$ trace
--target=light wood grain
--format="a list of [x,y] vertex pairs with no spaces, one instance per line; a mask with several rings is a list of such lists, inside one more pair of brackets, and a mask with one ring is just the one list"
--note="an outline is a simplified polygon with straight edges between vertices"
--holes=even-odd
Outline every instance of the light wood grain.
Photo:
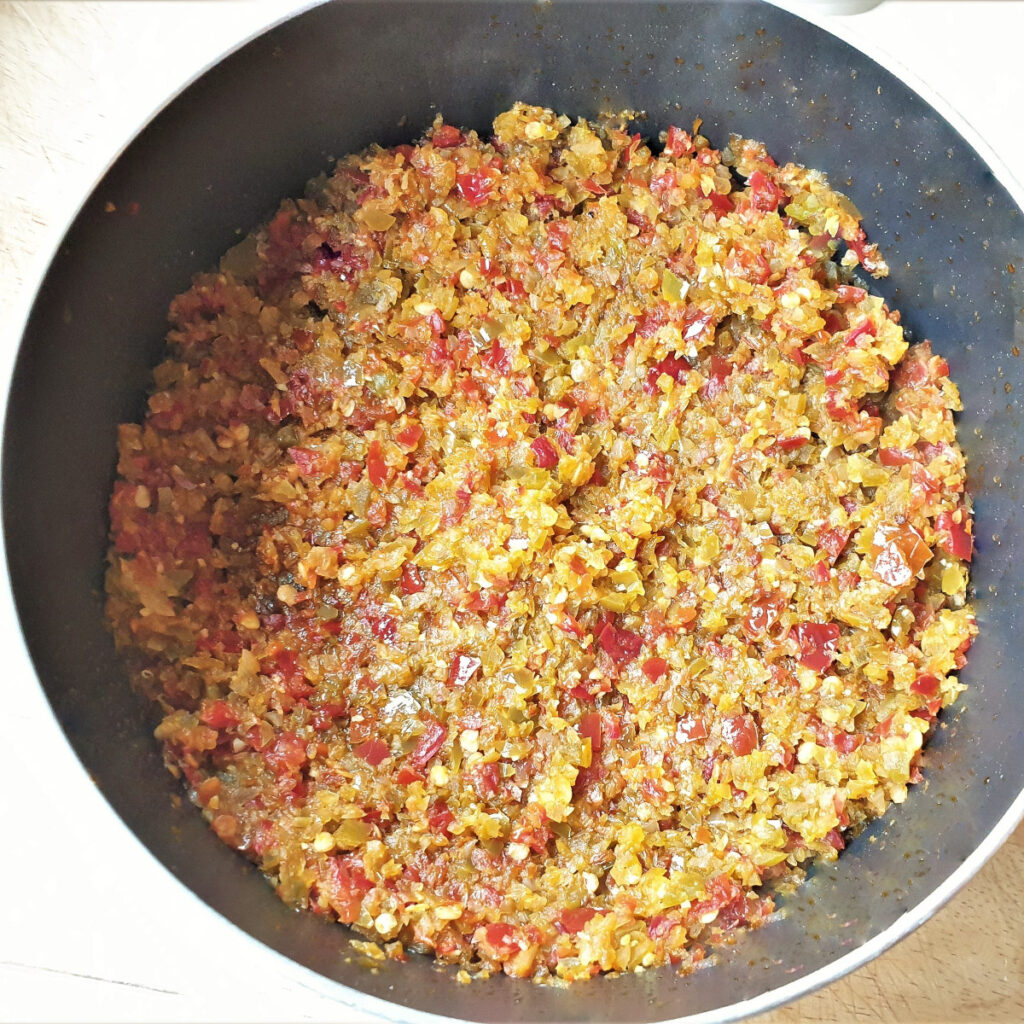
[[929,922],[877,960],[830,986],[787,1007],[755,1018],[758,1024],[838,1024],[842,1022],[898,1022],[902,1024],[974,1024],[1024,1021],[1024,900],[1017,880],[1024,876],[1024,827],[1020,827],[973,881]]
[[[190,3],[0,2],[0,356],[8,369],[31,290],[70,215],[112,155],[152,110],[184,80],[245,34],[296,5],[295,0]],[[176,917],[157,934],[143,929],[138,938],[122,934],[130,913],[112,900],[117,880],[96,876],[94,900],[88,886],[63,884],[59,852],[40,845],[42,823],[5,791],[1,795],[0,818],[21,840],[0,845],[5,877],[25,877],[25,863],[37,864],[39,881],[6,894],[6,920],[20,922],[15,934],[0,935],[0,1018],[7,1020],[277,1020],[355,1020],[351,1013],[277,972],[269,955],[251,954],[235,932],[190,902],[161,873],[150,881],[153,904]],[[960,895],[914,935],[852,975],[796,1003],[758,1018],[759,1024],[943,1024],[1024,1021],[1024,901],[1018,881],[1024,874],[1023,827]],[[916,55],[916,65],[942,85],[942,68],[964,59],[976,60],[979,94],[987,88],[1015,113],[1024,103],[1024,74],[1011,63],[1020,31],[1004,36],[983,27],[989,4],[889,4],[863,17],[893,34],[889,46]],[[11,733],[0,747],[0,773],[7,779],[22,771],[37,743],[63,743],[37,692],[26,700],[24,687],[34,688],[27,662],[16,660],[0,685],[11,687],[10,716],[0,726]],[[147,878],[147,859],[117,834],[118,823],[97,803],[84,818],[92,823],[91,840],[119,853],[125,877]],[[70,757],[58,756],[38,773],[37,786],[51,802],[83,789]],[[221,988],[196,976],[192,951],[208,940],[219,944]],[[999,115],[979,102],[975,109],[978,126],[996,134]],[[1004,153],[1024,175],[1024,148],[1019,139],[1005,141]],[[7,651],[16,648],[11,610],[5,606],[0,635]],[[1014,24],[1024,28],[1021,4],[994,5],[1017,11]],[[922,41],[923,25],[931,28],[934,42]]]

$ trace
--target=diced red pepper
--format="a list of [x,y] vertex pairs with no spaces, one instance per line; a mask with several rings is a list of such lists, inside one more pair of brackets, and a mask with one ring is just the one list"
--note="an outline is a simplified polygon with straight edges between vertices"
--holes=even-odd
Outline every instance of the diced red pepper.
[[749,177],[748,182],[751,192],[751,199],[753,207],[763,212],[771,212],[776,211],[781,201],[786,196],[779,187],[761,171],[757,170]]
[[666,310],[660,306],[647,310],[637,319],[635,326],[635,333],[642,337],[647,338],[653,337],[660,329],[668,323],[668,318]]
[[496,175],[492,169],[480,169],[456,175],[456,189],[471,207],[477,208],[488,202],[492,197],[492,188]]
[[429,719],[424,730],[420,735],[415,746],[409,755],[406,764],[421,771],[426,765],[438,752],[443,744],[447,734],[445,726],[435,719]]
[[[689,308],[684,316],[683,335],[684,340],[693,340],[699,338],[711,326],[714,316],[710,311],[697,307]],[[717,373],[721,370],[723,378],[733,371],[732,364],[715,354],[712,358],[713,373]]]
[[483,613],[491,613],[499,610],[505,605],[508,595],[492,589],[473,591],[468,597],[465,606],[467,610]]
[[420,569],[415,565],[407,561],[403,566],[401,577],[401,589],[404,594],[409,595],[422,592],[425,588]]
[[366,615],[365,620],[373,637],[382,642],[393,644],[397,638],[398,632],[398,625],[394,617],[386,614],[380,615]]
[[695,715],[684,715],[679,718],[677,724],[675,732],[675,738],[677,742],[690,742],[695,740],[706,739],[708,734],[704,719]]
[[917,443],[916,449],[920,452],[924,462],[929,463],[934,459],[943,455],[950,451],[950,446],[945,443],[933,444],[922,440]]
[[713,191],[706,196],[717,219],[733,211],[736,208],[732,198],[729,194]]
[[666,914],[658,914],[648,919],[647,926],[647,931],[650,938],[655,939],[664,938],[673,928],[681,923],[678,919]]
[[587,635],[584,628],[573,615],[563,609],[561,619],[558,624],[561,629],[570,636],[574,636],[578,639],[584,639]]
[[778,437],[775,443],[775,447],[782,451],[794,451],[799,449],[809,442],[809,438],[799,435]]
[[270,820],[263,820],[257,825],[248,847],[258,856],[262,857],[273,845],[275,840],[276,827]]
[[349,855],[328,858],[319,872],[318,887],[327,898],[329,903],[343,923],[352,923],[358,916],[363,896],[373,888],[373,884],[368,880],[362,867]]
[[273,744],[265,753],[264,758],[269,767],[278,774],[287,773],[302,766],[307,761],[306,742],[297,736],[294,731],[284,731],[279,734]]
[[710,401],[728,389],[726,382],[734,369],[733,364],[721,356],[714,354],[711,358],[708,379],[701,390],[701,394]]
[[455,657],[451,663],[447,680],[447,685],[461,687],[466,686],[483,664],[479,658],[459,653]]
[[850,285],[841,285],[836,288],[837,296],[837,302],[841,304],[857,304],[867,297],[867,293],[864,289]]
[[453,126],[443,124],[434,130],[431,141],[436,148],[452,148],[461,145],[464,140],[462,132]]
[[736,755],[743,756],[752,752],[758,745],[758,735],[756,725],[751,715],[726,716],[723,720],[722,727],[723,740],[731,746]]
[[641,669],[645,676],[654,681],[658,680],[666,674],[668,670],[668,662],[664,659],[659,657],[655,657],[646,660],[641,667]]
[[598,753],[602,748],[602,724],[600,712],[588,712],[581,717],[577,730],[581,738],[590,739],[592,753]]
[[502,923],[487,924],[483,930],[483,940],[488,952],[495,958],[501,960],[509,960],[521,952],[525,945],[517,935],[517,931],[513,926]]
[[652,396],[658,394],[658,388],[657,383],[661,375],[666,375],[675,381],[680,381],[684,375],[691,370],[690,363],[683,357],[670,353],[649,370],[642,389],[645,393]]
[[314,710],[312,721],[314,728],[318,731],[325,731],[330,728],[334,719],[345,716],[348,712],[347,704],[328,702],[321,705]]
[[[325,241],[315,251],[310,261],[312,270],[316,273],[334,273],[341,281],[347,281],[353,278],[358,271],[365,269],[368,263],[368,256],[356,246],[349,243],[343,244],[337,249]],[[311,385],[307,374],[305,379],[301,373],[289,381],[289,388],[300,401],[309,402],[313,399],[315,390]]]
[[940,687],[940,680],[935,676],[930,674],[926,674],[918,677],[910,686],[910,691],[917,694],[927,697],[932,698],[938,694]]
[[716,924],[725,929],[733,928],[745,922],[751,906],[743,889],[728,875],[722,874],[711,879],[706,883],[707,899],[698,900],[691,904],[688,915],[692,920],[699,920],[712,910],[717,912]]
[[320,454],[315,449],[296,447],[286,449],[289,455],[303,476],[313,476],[318,473],[321,462]]
[[598,183],[592,177],[579,182],[582,188],[594,195],[600,196],[609,195],[609,189]]
[[238,718],[225,700],[214,700],[212,701],[204,701],[200,711],[199,718],[204,724],[214,729],[221,730],[228,729],[238,724]]
[[399,769],[396,779],[399,785],[410,785],[414,782],[421,781],[425,781],[425,777],[423,773],[406,765]]
[[597,911],[591,908],[582,907],[565,909],[554,922],[557,930],[565,934],[578,934],[595,915]]
[[313,688],[306,679],[304,670],[298,662],[295,652],[287,648],[283,648],[261,662],[260,669],[264,674],[271,675],[280,680],[284,685],[285,691],[296,700],[308,696],[313,692]]
[[510,836],[510,841],[523,844],[527,846],[536,853],[544,854],[553,835],[552,831],[543,823],[535,827],[520,826],[513,831]]
[[752,639],[762,635],[776,623],[786,602],[779,593],[761,597],[752,602],[743,622],[743,628],[748,637]]
[[835,623],[822,624],[806,622],[796,626],[793,631],[801,650],[799,660],[801,665],[817,671],[823,671],[830,667],[836,656],[836,648],[840,635],[840,627]]
[[642,796],[649,802],[655,803],[664,799],[665,795],[664,789],[658,781],[650,778],[645,778],[641,783],[639,790]]
[[390,749],[386,743],[378,739],[371,739],[359,745],[353,749],[353,752],[372,766],[376,767],[384,760],[390,756]]
[[473,769],[474,785],[479,796],[483,799],[493,796],[497,791],[501,780],[499,765],[495,762],[486,762]]
[[818,550],[826,554],[830,564],[834,564],[845,548],[851,535],[851,531],[838,528],[831,528],[823,531],[818,538],[817,545]]
[[953,512],[942,512],[935,518],[935,529],[939,536],[939,546],[953,556],[970,562],[973,555],[973,536],[968,531],[969,515],[964,509],[959,510],[961,521],[958,522]]
[[634,632],[616,627],[611,622],[607,620],[599,624],[598,629],[595,634],[598,644],[609,656],[616,665],[623,665],[636,658],[643,646],[643,639]]
[[664,150],[665,154],[676,159],[689,154],[693,151],[693,144],[691,136],[685,131],[675,126],[671,126],[668,130]]
[[677,176],[674,170],[670,169],[660,174],[652,175],[649,187],[653,194],[660,197],[677,186]]
[[538,468],[545,469],[551,469],[558,465],[560,458],[558,451],[552,443],[546,436],[540,435],[529,445],[535,457]]
[[816,734],[820,744],[833,749],[842,754],[849,754],[856,750],[864,743],[865,736],[855,733],[850,733],[830,727],[822,723],[816,728]]
[[407,450],[411,451],[416,448],[424,432],[422,426],[418,423],[412,422],[400,430],[396,435],[396,440],[398,444]]
[[837,829],[833,829],[824,837],[826,842],[838,851],[842,851],[846,845],[841,832]]
[[875,336],[876,329],[874,324],[869,321],[849,331],[845,341],[846,347],[854,347],[860,337],[866,335]]
[[558,219],[547,223],[546,228],[547,234],[551,247],[565,253],[569,248],[572,232],[572,226],[569,220]]
[[380,442],[375,440],[370,442],[367,453],[366,463],[368,475],[371,483],[379,490],[384,486],[388,478],[388,467],[383,457]]
[[880,448],[878,452],[880,463],[885,466],[892,467],[915,463],[918,460],[913,452],[903,449],[888,447],[890,448]]
[[451,825],[456,819],[445,801],[437,801],[428,808],[427,818],[428,824],[433,832],[448,834]]
[[512,357],[510,352],[503,346],[498,338],[493,338],[490,348],[481,353],[480,359],[483,365],[506,377],[512,372]]

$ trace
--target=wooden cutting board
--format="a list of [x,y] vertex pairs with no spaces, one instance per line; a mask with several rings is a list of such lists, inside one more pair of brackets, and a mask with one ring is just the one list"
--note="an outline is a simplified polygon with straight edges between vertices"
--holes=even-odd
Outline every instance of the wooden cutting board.
[[871,963],[843,979],[784,1008],[754,1018],[758,1024],[926,1024],[975,1024],[1024,1021],[1024,898],[1019,881],[1024,873],[1024,826],[1020,827],[967,887],[920,929]]

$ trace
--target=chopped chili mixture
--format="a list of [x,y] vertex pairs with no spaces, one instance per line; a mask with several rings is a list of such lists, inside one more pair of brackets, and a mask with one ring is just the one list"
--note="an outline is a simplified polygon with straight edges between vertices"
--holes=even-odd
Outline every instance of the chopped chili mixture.
[[964,689],[956,677],[977,628],[965,592],[974,542],[963,455],[954,435],[958,390],[927,341],[908,348],[897,313],[852,279],[853,268],[887,272],[853,205],[814,170],[775,163],[760,144],[734,137],[718,151],[699,132],[670,128],[657,154],[641,137],[520,104],[496,118],[490,141],[437,120],[424,142],[347,156],[171,303],[168,359],[158,366],[144,422],[121,426],[107,589],[109,620],[138,685],[158,704],[167,762],[222,840],[259,864],[285,901],[355,926],[378,956],[420,951],[472,970],[561,981],[701,959],[705,942],[765,920],[773,905],[763,883],[839,853],[849,832],[906,797],[935,716]]

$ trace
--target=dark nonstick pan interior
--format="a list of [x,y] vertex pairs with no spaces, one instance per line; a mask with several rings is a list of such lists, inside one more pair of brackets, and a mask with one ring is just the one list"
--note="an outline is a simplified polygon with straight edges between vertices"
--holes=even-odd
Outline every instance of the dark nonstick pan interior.
[[[286,956],[356,991],[330,986],[333,995],[381,1011],[366,995],[391,1001],[394,1016],[411,1020],[417,1010],[481,1020],[660,1020],[720,1009],[723,1017],[766,1006],[783,985],[790,996],[848,968],[906,930],[967,875],[956,869],[1006,831],[1024,780],[1015,639],[1022,634],[1022,544],[1017,534],[1024,452],[1018,401],[1024,378],[1014,344],[1024,346],[1024,226],[1020,210],[972,148],[926,103],[882,68],[821,30],[769,6],[743,3],[559,3],[550,4],[336,3],[310,10],[243,47],[186,90],[126,150],[86,203],[65,239],[36,301],[18,359],[7,417],[3,456],[3,517],[12,586],[31,656],[57,717],[88,772],[124,821],[172,873],[227,919]],[[981,633],[963,677],[971,687],[926,751],[926,784],[852,843],[836,865],[816,870],[808,884],[781,900],[784,916],[719,953],[719,965],[684,978],[662,970],[557,990],[499,978],[463,987],[423,957],[370,972],[348,959],[348,931],[287,910],[260,877],[218,841],[191,808],[171,806],[177,787],[163,767],[143,709],[131,692],[103,624],[101,592],[117,422],[140,416],[151,367],[161,351],[168,300],[248,230],[336,157],[375,141],[393,145],[420,133],[440,110],[451,121],[486,130],[493,116],[519,98],[585,117],[624,107],[646,112],[637,129],[649,135],[700,116],[714,144],[735,132],[763,139],[773,155],[823,169],[855,200],[893,269],[880,291],[901,310],[912,338],[931,338],[961,387],[966,409],[959,422],[976,500],[978,548],[974,576]]]

